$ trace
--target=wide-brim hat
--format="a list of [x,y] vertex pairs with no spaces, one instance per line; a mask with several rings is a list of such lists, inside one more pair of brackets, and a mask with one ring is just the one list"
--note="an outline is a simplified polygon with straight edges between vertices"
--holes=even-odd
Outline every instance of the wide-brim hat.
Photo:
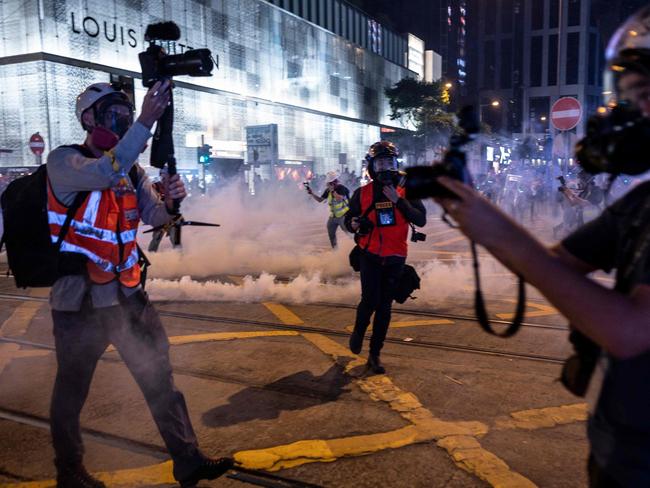
[[339,175],[338,172],[334,171],[331,171],[327,173],[326,178],[326,183],[330,183],[334,181],[339,179]]

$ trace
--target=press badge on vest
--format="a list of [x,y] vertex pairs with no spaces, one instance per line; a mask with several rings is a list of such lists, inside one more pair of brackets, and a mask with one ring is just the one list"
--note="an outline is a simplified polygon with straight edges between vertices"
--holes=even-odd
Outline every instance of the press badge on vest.
[[132,209],[130,210],[126,210],[125,213],[125,218],[129,221],[135,221],[139,219],[139,211],[136,209]]
[[377,226],[380,227],[392,226],[396,225],[396,221],[394,205],[390,202],[376,202],[375,205],[375,209],[377,216]]

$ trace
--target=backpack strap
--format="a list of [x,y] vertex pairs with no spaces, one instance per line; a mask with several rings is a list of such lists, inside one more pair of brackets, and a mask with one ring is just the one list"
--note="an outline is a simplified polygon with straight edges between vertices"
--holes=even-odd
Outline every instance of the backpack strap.
[[59,250],[66,235],[68,231],[75,213],[81,206],[90,193],[89,191],[85,191],[81,192],[78,192],[72,204],[68,209],[66,214],[66,218],[63,225],[60,230],[58,239],[56,245],[57,250]]

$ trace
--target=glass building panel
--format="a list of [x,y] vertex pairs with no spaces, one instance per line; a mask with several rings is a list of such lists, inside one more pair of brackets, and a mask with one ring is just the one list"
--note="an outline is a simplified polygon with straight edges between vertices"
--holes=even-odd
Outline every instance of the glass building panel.
[[531,38],[530,74],[530,86],[534,87],[542,85],[542,77],[543,43],[542,45],[543,37],[541,36],[535,36]]
[[582,0],[568,0],[568,5],[567,26],[573,26],[580,25],[581,5]]
[[557,28],[559,23],[559,12],[561,1],[559,0],[549,0],[549,28]]
[[566,77],[565,84],[577,84],[579,79],[580,51],[580,33],[576,32],[567,34],[566,73]]
[[[83,135],[74,114],[74,98],[90,83],[109,80],[110,72],[139,74],[138,54],[146,47],[143,41],[144,26],[162,19],[173,19],[182,28],[180,41],[164,44],[169,53],[180,53],[190,48],[210,48],[220,64],[211,77],[178,77],[175,92],[175,139],[179,167],[195,167],[196,146],[190,141],[203,134],[207,141],[224,141],[244,145],[247,125],[277,124],[280,137],[280,158],[315,161],[317,171],[338,168],[338,152],[347,152],[351,161],[360,161],[369,143],[379,138],[379,124],[397,125],[387,117],[390,111],[382,88],[407,76],[410,72],[262,0],[215,0],[210,3],[197,0],[140,3],[127,0],[87,0],[83,2],[55,0],[5,0],[0,3],[0,51],[3,57],[45,52],[43,61],[18,60],[0,66],[0,134],[3,147],[16,150],[12,154],[0,154],[0,165],[14,165],[31,160],[26,143],[30,134],[38,130],[45,137],[47,151],[58,145],[82,141]],[[140,107],[145,90],[136,78],[136,107]],[[342,147],[323,139],[322,134],[327,126]],[[338,83],[330,78],[337,72]],[[10,91],[1,87],[21,87]]]
[[544,0],[532,0],[531,7],[531,30],[542,29],[544,26]]
[[503,39],[501,42],[501,50],[500,83],[499,87],[507,89],[512,87],[512,64],[513,50],[512,39]]
[[495,32],[497,20],[497,0],[485,0],[480,3],[484,4],[484,13],[483,18],[484,20],[485,34],[494,34]]
[[588,50],[589,48],[588,63],[588,79],[587,83],[590,85],[597,85],[597,77],[599,73],[598,60],[598,54],[599,50],[598,41],[597,42],[598,37],[596,33],[589,33],[589,43]]
[[491,40],[485,42],[484,46],[483,73],[483,88],[489,89],[493,89],[495,86],[495,42]]
[[513,32],[513,22],[514,0],[501,0],[500,4],[501,22],[501,33],[505,34],[509,34]]
[[554,34],[549,36],[548,49],[548,78],[547,82],[549,86],[555,86],[557,83],[557,76],[558,48],[558,34]]

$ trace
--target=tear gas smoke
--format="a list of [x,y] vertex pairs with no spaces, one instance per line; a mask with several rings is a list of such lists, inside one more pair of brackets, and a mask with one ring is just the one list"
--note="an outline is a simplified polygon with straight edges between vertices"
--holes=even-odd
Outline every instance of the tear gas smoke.
[[[252,198],[244,188],[232,183],[210,197],[192,198],[184,207],[187,217],[196,220],[219,222],[223,226],[215,229],[185,227],[183,231],[183,250],[173,250],[163,241],[162,252],[149,255],[152,265],[148,290],[154,300],[223,301],[305,303],[323,302],[356,303],[361,295],[358,274],[352,272],[348,262],[348,255],[354,244],[350,236],[338,231],[339,249],[331,250],[325,229],[328,212],[326,203],[318,204],[297,187],[280,185]],[[465,294],[473,288],[471,263],[466,259],[458,258],[450,261],[429,260],[414,263],[422,280],[421,289],[416,292],[416,306],[439,305],[450,297]],[[488,293],[509,293],[514,290],[513,281],[503,275],[503,269],[490,260],[484,263],[486,275],[484,287]],[[429,221],[436,219],[439,213],[434,203],[429,206]],[[432,248],[427,243],[410,246],[414,252]],[[498,278],[490,279],[489,274],[499,272]],[[229,274],[244,278],[229,279]]]

